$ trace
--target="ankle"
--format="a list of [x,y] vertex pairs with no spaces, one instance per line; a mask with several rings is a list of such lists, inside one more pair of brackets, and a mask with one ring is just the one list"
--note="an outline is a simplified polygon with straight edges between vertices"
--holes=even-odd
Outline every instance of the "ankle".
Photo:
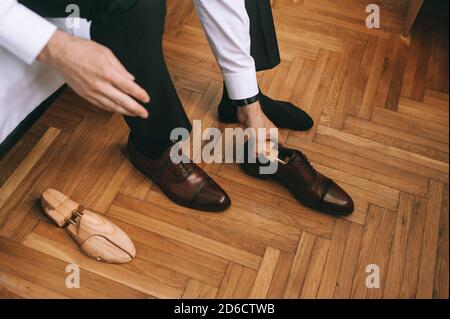
[[258,118],[261,116],[262,112],[260,103],[258,101],[254,103],[246,106],[240,107],[237,108],[237,115],[239,122],[243,125],[247,127],[248,122],[252,119]]

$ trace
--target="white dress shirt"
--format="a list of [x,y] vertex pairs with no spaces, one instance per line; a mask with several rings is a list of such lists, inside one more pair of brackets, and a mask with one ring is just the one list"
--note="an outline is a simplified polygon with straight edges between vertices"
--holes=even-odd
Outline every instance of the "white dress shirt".
[[[250,22],[245,6],[245,0],[193,0],[211,47],[223,74],[224,79],[230,98],[237,100],[252,97],[258,94],[258,88],[254,61],[250,54]],[[0,0],[0,44],[29,65],[33,62],[45,46],[56,30],[56,26],[19,3],[15,0]]]

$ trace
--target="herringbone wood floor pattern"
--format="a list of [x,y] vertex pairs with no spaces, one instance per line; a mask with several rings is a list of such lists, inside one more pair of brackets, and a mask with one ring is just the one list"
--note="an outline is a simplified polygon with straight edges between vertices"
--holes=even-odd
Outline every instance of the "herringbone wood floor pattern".
[[[69,91],[65,92],[0,163],[0,295],[7,297],[130,297],[237,298],[241,297],[272,298],[439,298],[448,297],[448,41],[438,19],[421,17],[410,39],[401,39],[400,33],[407,1],[381,1],[382,29],[369,30],[364,25],[366,0],[273,0],[273,6],[283,62],[274,70],[260,74],[260,84],[263,91],[274,98],[289,99],[301,106],[315,118],[316,126],[308,133],[283,131],[289,145],[304,150],[318,169],[339,182],[356,200],[356,211],[353,216],[343,219],[317,213],[298,204],[286,190],[277,184],[251,179],[232,164],[203,166],[231,195],[234,206],[225,214],[207,214],[182,208],[172,203],[147,179],[130,166],[123,153],[128,131],[120,116],[108,114],[89,106]],[[221,76],[208,47],[190,0],[170,0],[165,45],[167,61],[180,96],[191,119],[201,119],[204,127],[225,127],[216,121],[216,107],[221,95]],[[38,200],[41,190],[53,187],[103,214],[121,226],[135,241],[138,253],[137,260],[123,266],[103,264],[85,257],[65,232],[51,224],[41,211]],[[66,265],[73,262],[81,266],[81,289],[65,288]],[[379,265],[381,278],[379,290],[365,288],[366,268],[369,263]]]

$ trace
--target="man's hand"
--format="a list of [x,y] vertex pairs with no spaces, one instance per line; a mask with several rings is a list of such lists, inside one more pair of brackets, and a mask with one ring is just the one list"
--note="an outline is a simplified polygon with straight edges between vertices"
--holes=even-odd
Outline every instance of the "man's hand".
[[130,116],[139,116],[143,118],[148,118],[148,113],[145,108],[135,101],[135,99],[144,103],[148,103],[150,98],[146,91],[134,82],[134,76],[129,73],[109,49],[93,41],[80,39],[58,30],[55,33],[38,57],[38,60],[53,67],[60,72],[65,79],[68,85],[78,94],[91,103],[99,107],[112,112],[116,112]]
[[[270,128],[277,129],[277,128],[266,116],[261,109],[259,101],[252,104],[242,107],[238,107],[238,113],[237,113],[240,124],[247,128],[253,128],[256,135],[257,140],[255,152],[257,154],[265,153],[267,151],[266,146],[266,141],[270,140],[277,143],[283,145],[284,142],[280,134],[274,136],[271,132]],[[266,136],[259,136],[258,132],[258,128],[266,128]]]

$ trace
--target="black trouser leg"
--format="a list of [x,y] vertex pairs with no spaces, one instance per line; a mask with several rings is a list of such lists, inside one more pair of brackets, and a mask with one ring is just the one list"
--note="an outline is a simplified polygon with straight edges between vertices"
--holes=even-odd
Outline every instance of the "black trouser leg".
[[251,50],[251,54],[255,61],[257,71],[260,71],[275,68],[280,62],[280,56],[271,6],[270,0],[246,0],[246,7],[250,20]]
[[[246,7],[250,20],[251,46],[251,54],[255,61],[257,71],[261,71],[271,69],[277,66],[280,62],[280,57],[270,0],[246,0]],[[262,110],[271,121],[279,128],[286,128],[296,130],[309,130],[313,125],[313,121],[310,116],[298,107],[287,101],[278,101],[274,100],[260,92],[259,96],[259,100]],[[222,122],[233,123],[238,123],[237,108],[232,104],[224,84],[222,99],[218,108],[219,118]]]
[[[245,2],[247,11],[250,21],[251,51],[251,54],[255,61],[256,70],[261,71],[271,69],[277,66],[280,62],[280,56],[271,6],[270,0],[246,0]],[[226,103],[231,104],[226,88],[224,83],[223,96],[221,104]]]
[[24,0],[20,1],[36,12],[46,17],[64,17],[68,15],[65,11],[67,4],[75,4],[79,6],[81,16],[92,21],[91,32],[92,39],[110,48],[127,69],[135,76],[136,82],[146,90],[151,97],[151,102],[143,106],[149,111],[150,115],[148,119],[132,117],[124,117],[131,130],[131,136],[136,145],[144,154],[155,155],[165,150],[170,144],[170,133],[174,127],[182,127],[191,130],[191,125],[182,106],[165,64],[162,47],[162,40],[166,11],[166,0]]

